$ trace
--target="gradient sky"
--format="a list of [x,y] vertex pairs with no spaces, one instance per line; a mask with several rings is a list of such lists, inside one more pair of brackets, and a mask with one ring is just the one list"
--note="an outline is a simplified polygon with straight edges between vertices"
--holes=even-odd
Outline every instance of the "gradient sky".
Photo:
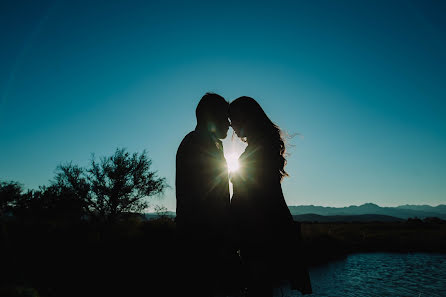
[[48,184],[58,164],[69,161],[86,166],[93,152],[97,156],[111,155],[118,146],[133,152],[147,150],[159,175],[166,177],[172,188],[166,191],[164,199],[153,202],[175,210],[175,153],[182,138],[195,127],[195,106],[206,91],[215,91],[230,101],[244,94],[257,99],[271,119],[289,133],[301,133],[291,140],[287,170],[291,175],[282,183],[288,205],[311,204],[329,206],[358,205],[369,201],[386,207],[407,204],[438,204],[446,202],[446,63],[446,1],[436,1],[120,1],[0,1],[0,179],[20,181],[29,189]]

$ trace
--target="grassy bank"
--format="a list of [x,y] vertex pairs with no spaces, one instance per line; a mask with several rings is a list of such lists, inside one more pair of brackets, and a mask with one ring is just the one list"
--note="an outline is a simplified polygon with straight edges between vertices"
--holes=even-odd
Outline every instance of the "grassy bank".
[[384,222],[362,223],[313,223],[305,222],[301,223],[302,236],[305,247],[309,257],[309,264],[314,265],[324,263],[332,259],[342,257],[350,253],[363,252],[399,252],[403,253],[418,252],[425,252],[446,253],[446,221],[428,219],[423,221],[416,219],[410,219],[403,222],[394,222],[390,223]]

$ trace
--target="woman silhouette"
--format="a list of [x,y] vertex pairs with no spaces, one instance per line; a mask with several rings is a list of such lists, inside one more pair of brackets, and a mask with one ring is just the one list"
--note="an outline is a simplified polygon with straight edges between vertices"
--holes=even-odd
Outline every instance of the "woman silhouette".
[[270,120],[261,107],[253,98],[243,96],[233,101],[230,105],[230,115],[231,125],[237,135],[248,143],[246,150],[239,158],[240,169],[234,173],[230,173],[233,186],[233,197],[231,203],[231,214],[235,247],[239,249],[240,254],[247,277],[248,296],[272,296],[273,288],[281,281],[286,280],[290,281],[292,289],[296,289],[304,294],[311,293],[311,286],[308,273],[303,262],[299,231],[286,204],[281,187],[281,181],[287,174],[284,168],[286,164],[285,153],[285,145],[279,127]]

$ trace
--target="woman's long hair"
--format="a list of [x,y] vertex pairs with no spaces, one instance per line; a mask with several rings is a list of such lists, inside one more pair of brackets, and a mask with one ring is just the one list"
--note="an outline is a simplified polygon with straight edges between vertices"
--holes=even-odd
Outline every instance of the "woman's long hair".
[[271,148],[273,153],[277,156],[277,162],[278,174],[281,180],[288,175],[284,168],[287,162],[285,157],[286,153],[285,141],[280,128],[272,122],[258,103],[257,101],[250,97],[242,96],[230,103],[229,114],[230,112],[230,118],[236,116],[243,117],[243,121],[245,126],[249,132],[248,141],[252,140],[252,143],[266,143],[266,148]]

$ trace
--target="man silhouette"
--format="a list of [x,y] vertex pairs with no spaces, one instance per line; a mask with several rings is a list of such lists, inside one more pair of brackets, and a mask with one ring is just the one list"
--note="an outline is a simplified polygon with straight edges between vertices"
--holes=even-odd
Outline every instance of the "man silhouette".
[[222,97],[213,93],[206,93],[201,99],[196,109],[197,126],[195,130],[186,135],[178,149],[176,157],[176,223],[179,237],[179,273],[182,295],[187,297],[190,293],[196,296],[213,296],[218,282],[221,282],[224,272],[223,265],[229,225],[229,213],[230,201],[228,173],[221,140],[226,137],[229,126],[228,113],[229,103]]

